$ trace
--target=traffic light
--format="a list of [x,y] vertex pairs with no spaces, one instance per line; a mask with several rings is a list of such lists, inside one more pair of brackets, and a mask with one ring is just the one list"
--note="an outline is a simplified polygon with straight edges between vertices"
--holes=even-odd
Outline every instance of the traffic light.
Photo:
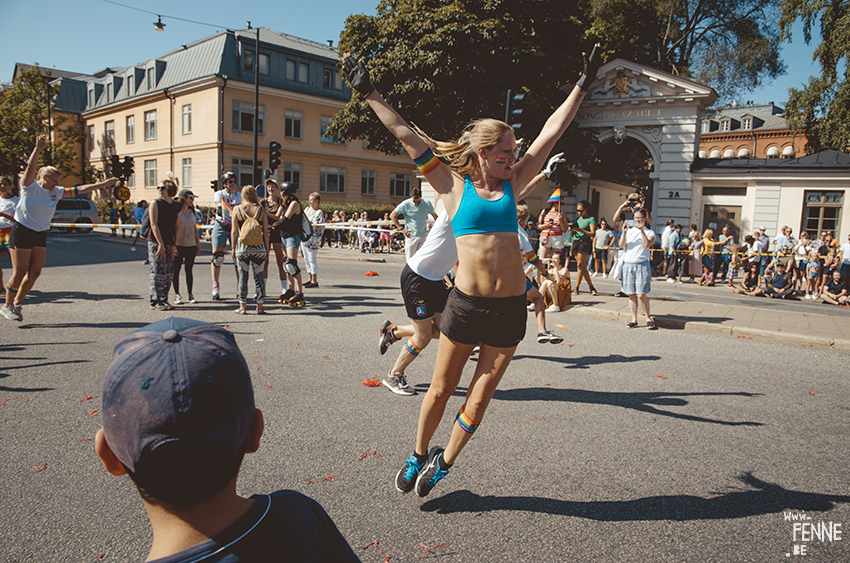
[[122,177],[123,170],[123,166],[120,159],[120,155],[114,154],[110,156],[111,168],[111,175],[116,178]]
[[522,115],[524,110],[523,105],[526,94],[521,92],[511,95],[513,93],[508,89],[506,109],[506,122],[509,123],[514,130],[517,137],[520,137],[520,130],[522,126]]
[[133,157],[129,156],[125,156],[123,160],[123,177],[128,180],[134,173],[134,161]]
[[217,191],[218,191],[218,181],[216,180],[211,180],[211,187],[214,192]]
[[269,169],[273,172],[280,166],[281,162],[281,144],[275,141],[271,141],[269,145]]

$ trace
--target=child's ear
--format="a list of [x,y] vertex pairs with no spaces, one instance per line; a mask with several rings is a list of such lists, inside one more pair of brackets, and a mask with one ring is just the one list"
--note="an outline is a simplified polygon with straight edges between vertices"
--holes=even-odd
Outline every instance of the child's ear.
[[255,414],[253,423],[247,439],[246,453],[254,453],[259,449],[261,437],[264,430],[264,418],[260,409],[255,409]]
[[103,463],[107,471],[114,476],[126,475],[126,470],[123,465],[114,454],[106,441],[104,430],[101,429],[97,431],[95,439],[95,446],[97,454]]

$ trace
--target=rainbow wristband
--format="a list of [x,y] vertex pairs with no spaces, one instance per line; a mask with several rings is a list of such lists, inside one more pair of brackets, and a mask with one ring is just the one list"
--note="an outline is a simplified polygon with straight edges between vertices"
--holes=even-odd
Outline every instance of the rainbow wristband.
[[414,159],[414,162],[422,174],[426,175],[434,171],[439,166],[440,162],[430,148],[425,153]]
[[530,264],[534,264],[539,261],[539,256],[535,254],[532,257],[527,259],[527,262]]

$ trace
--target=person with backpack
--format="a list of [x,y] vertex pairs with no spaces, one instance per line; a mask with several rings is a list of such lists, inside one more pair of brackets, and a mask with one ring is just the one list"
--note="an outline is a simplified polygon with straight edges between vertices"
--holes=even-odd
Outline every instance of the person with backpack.
[[294,183],[284,182],[280,185],[283,195],[284,212],[280,220],[281,234],[285,254],[284,269],[288,276],[289,288],[281,298],[283,303],[287,303],[291,307],[304,307],[303,287],[301,272],[297,262],[300,245],[303,240],[304,226],[303,209],[299,199],[295,195],[297,187]]
[[264,314],[265,283],[263,276],[264,265],[267,258],[269,241],[268,214],[260,202],[255,186],[245,186],[242,192],[243,203],[235,206],[232,213],[231,238],[232,255],[239,271],[239,307],[235,312],[242,315],[246,314],[248,283],[248,275],[253,275],[256,290],[257,314]]

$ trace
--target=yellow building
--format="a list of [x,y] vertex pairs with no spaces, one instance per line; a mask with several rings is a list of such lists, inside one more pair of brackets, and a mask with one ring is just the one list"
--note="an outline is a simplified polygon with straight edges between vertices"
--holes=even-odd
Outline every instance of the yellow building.
[[[134,158],[134,175],[128,180],[132,202],[157,198],[156,185],[172,171],[182,187],[190,188],[199,196],[198,205],[211,205],[214,187],[223,172],[234,171],[240,185],[259,183],[253,176],[254,75],[257,29],[222,31],[134,66],[104,69],[92,75],[59,77],[62,86],[57,104],[63,111],[80,115],[87,133],[83,162],[110,174],[109,158],[114,154]],[[325,135],[325,129],[351,96],[337,68],[338,56],[331,46],[286,35],[267,28],[259,28],[259,63],[258,166],[268,169],[269,143],[275,141],[282,145],[282,163],[276,177],[297,184],[302,194],[319,191],[327,202],[397,203],[409,196],[415,177],[414,166],[407,155],[389,156],[366,148],[362,140],[344,143]]]

